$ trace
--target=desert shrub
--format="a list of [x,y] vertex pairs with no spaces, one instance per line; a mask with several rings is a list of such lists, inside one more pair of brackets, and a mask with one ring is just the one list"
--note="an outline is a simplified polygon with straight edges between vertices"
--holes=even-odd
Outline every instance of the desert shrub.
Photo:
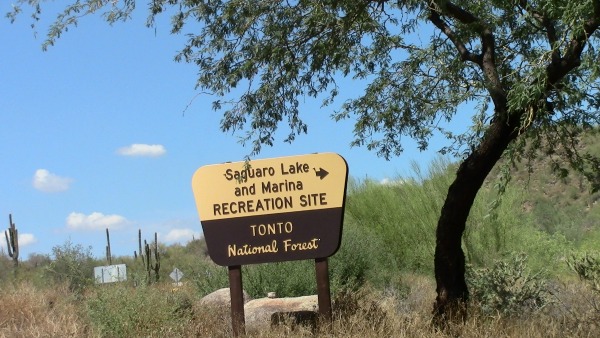
[[[352,222],[346,222],[343,231],[342,241],[338,252],[328,259],[330,287],[332,295],[345,290],[351,291],[358,289],[367,283],[384,288],[389,285],[393,275],[398,271],[392,256],[382,240],[369,229]],[[314,260],[295,261],[243,266],[243,287],[253,297],[264,297],[269,292],[276,292],[279,297],[293,297],[316,294],[316,276]]]
[[524,195],[522,191],[508,187],[499,195],[499,185],[492,188],[485,187],[479,193],[470,212],[463,238],[465,252],[469,262],[475,265],[484,265],[491,264],[505,253],[510,251],[513,244],[520,236],[523,231],[527,231],[523,225],[522,215],[514,212],[520,208]]
[[243,266],[243,286],[245,291],[253,298],[259,298],[266,297],[268,292],[276,292],[278,297],[294,297],[315,294],[316,284],[314,261],[308,260],[294,261],[249,265]]
[[204,296],[219,289],[229,287],[228,271],[227,267],[219,266],[209,260],[203,259],[198,259],[197,263],[189,275],[200,296]]
[[155,284],[148,286],[144,284],[134,288],[125,284],[117,284],[113,283],[96,287],[87,300],[88,315],[95,330],[103,336],[110,337],[156,337],[177,336],[191,320],[192,314],[192,303],[187,293],[178,289],[168,289],[162,288]]
[[553,275],[555,276],[562,275],[568,272],[566,267],[561,263],[566,258],[566,254],[573,245],[562,233],[556,233],[551,235],[541,230],[534,229],[533,227],[524,225],[522,229],[516,227],[513,239],[509,244],[507,252],[526,252],[527,256],[527,264],[529,268],[536,271],[540,271],[545,275]]
[[79,244],[75,245],[69,240],[62,245],[56,246],[52,248],[52,260],[45,270],[45,274],[49,276],[51,280],[58,284],[62,284],[66,283],[71,291],[79,293],[86,287],[94,284],[93,270],[96,263],[91,252],[91,247],[85,248]]
[[[395,261],[385,246],[384,242],[369,229],[350,222],[344,226],[341,246],[337,253],[329,258],[329,272],[331,293],[335,293],[341,290],[354,290],[367,283],[384,287],[390,283],[391,276],[397,272]],[[284,262],[247,265],[242,266],[243,289],[253,298],[265,297],[268,292],[276,292],[279,297],[292,297],[316,294],[316,277],[314,260]],[[227,268],[218,266],[207,260],[202,259],[194,268],[192,277],[201,297],[218,289],[229,286]]]
[[4,282],[5,281],[10,280],[10,278],[14,276],[13,271],[14,267],[13,266],[12,261],[4,251],[0,249],[0,282]]
[[600,254],[596,253],[585,252],[581,254],[573,254],[567,259],[567,263],[570,268],[577,273],[580,279],[584,281],[589,284],[594,291],[600,293]]
[[483,314],[500,314],[509,316],[521,314],[525,312],[534,312],[541,309],[550,302],[550,294],[545,281],[541,277],[540,273],[531,273],[527,267],[527,254],[510,254],[505,260],[497,260],[491,268],[475,268],[471,266],[467,266],[467,279],[473,301],[480,309]]
[[429,165],[428,172],[424,172],[417,163],[413,163],[412,172],[406,177],[400,177],[384,184],[370,180],[356,181],[350,181],[346,206],[346,214],[349,219],[363,227],[371,229],[381,240],[385,249],[394,257],[399,267],[404,271],[410,271],[430,274],[433,269],[433,256],[435,245],[435,232],[438,219],[448,188],[453,179],[452,166],[449,161],[440,157]]
[[330,280],[332,292],[336,293],[343,290],[357,290],[367,283],[373,286],[383,289],[394,285],[394,276],[396,276],[399,270],[396,260],[386,242],[371,229],[355,223],[351,221],[346,221],[344,227],[341,246],[338,252],[330,258],[329,271],[330,269]]

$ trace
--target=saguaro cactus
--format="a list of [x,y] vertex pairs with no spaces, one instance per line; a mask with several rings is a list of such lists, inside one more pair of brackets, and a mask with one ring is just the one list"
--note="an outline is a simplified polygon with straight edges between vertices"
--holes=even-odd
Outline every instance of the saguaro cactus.
[[[151,272],[154,271],[154,279],[157,283],[160,277],[159,273],[160,269],[160,254],[158,248],[157,234],[155,231],[154,238],[154,263],[152,263],[152,249],[145,239],[143,248],[142,243],[141,228],[138,232],[139,255],[142,261],[142,263],[146,271],[148,283],[150,283],[151,279]],[[134,256],[137,260],[138,255],[134,250]]]
[[106,235],[107,241],[106,252],[106,256],[108,264],[108,265],[112,265],[112,259],[111,250],[109,233],[109,229],[107,227],[106,230]]
[[[154,238],[154,254],[155,260],[154,258],[154,263],[150,265],[150,268],[154,271],[155,277],[155,281],[157,282],[159,281],[160,259],[160,254],[158,248],[157,234],[155,231]],[[150,257],[149,252],[150,254],[150,249],[147,249],[148,255],[148,257]],[[148,258],[148,261],[150,261],[150,258]]]
[[15,268],[18,267],[19,246],[18,239],[18,231],[15,224],[13,223],[11,214],[9,214],[9,229],[5,231],[5,235],[9,257],[11,257]]
[[134,259],[137,260],[138,256],[142,259],[142,263],[143,261],[143,257],[141,237],[141,229],[139,229],[138,232],[138,243],[139,247],[138,251],[135,251],[134,249]]

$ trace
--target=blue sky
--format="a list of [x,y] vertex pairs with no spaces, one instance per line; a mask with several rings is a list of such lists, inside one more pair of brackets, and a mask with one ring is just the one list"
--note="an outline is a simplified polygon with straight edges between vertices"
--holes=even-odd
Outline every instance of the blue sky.
[[[144,27],[145,11],[141,7],[130,22],[110,26],[97,17],[84,18],[77,27],[69,30],[46,53],[40,49],[45,35],[43,23],[34,37],[27,11],[12,25],[4,17],[0,22],[0,203],[0,229],[8,228],[8,214],[12,215],[20,234],[21,258],[26,259],[30,253],[50,254],[52,248],[69,240],[73,243],[92,247],[95,257],[104,257],[106,227],[110,228],[113,255],[132,255],[137,246],[137,230],[141,229],[144,238],[151,239],[155,231],[161,243],[184,243],[202,234],[190,183],[193,173],[202,165],[242,160],[251,150],[238,144],[238,135],[222,133],[219,128],[221,113],[211,110],[212,97],[197,94],[194,88],[197,72],[195,66],[173,61],[173,57],[183,45],[185,37],[169,35],[168,17],[158,22],[156,30]],[[420,154],[413,143],[407,143],[403,155],[388,162],[363,148],[351,148],[353,120],[334,123],[329,117],[335,107],[320,108],[320,102],[307,100],[302,108],[302,116],[308,124],[309,133],[298,138],[291,145],[283,142],[284,134],[280,135],[274,146],[265,148],[257,158],[268,158],[320,152],[336,152],[348,161],[350,177],[379,180],[392,179],[408,173],[411,160],[427,165],[441,146],[434,141],[430,151]],[[356,85],[345,80],[340,90],[347,96],[358,94]],[[3,14],[11,8],[3,5],[0,9]],[[6,244],[3,238],[0,245],[4,249]]]

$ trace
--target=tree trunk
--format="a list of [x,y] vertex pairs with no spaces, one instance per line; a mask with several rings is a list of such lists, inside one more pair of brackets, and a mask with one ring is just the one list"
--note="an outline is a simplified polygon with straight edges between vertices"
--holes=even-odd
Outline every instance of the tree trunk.
[[450,320],[466,320],[466,307],[469,294],[465,279],[465,258],[461,244],[467,218],[476,196],[485,179],[508,146],[510,142],[518,136],[518,123],[509,123],[504,119],[497,119],[489,128],[478,147],[462,162],[457,171],[455,179],[449,188],[437,226],[434,266],[437,288],[437,295],[433,310],[434,322],[437,326],[443,326]]

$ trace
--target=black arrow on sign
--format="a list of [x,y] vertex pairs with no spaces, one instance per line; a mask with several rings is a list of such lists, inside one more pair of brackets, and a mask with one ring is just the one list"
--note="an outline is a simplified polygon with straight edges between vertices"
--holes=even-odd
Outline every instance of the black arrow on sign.
[[315,170],[316,176],[318,176],[321,180],[329,174],[327,171],[322,168],[319,168],[318,172],[314,167],[313,169]]

